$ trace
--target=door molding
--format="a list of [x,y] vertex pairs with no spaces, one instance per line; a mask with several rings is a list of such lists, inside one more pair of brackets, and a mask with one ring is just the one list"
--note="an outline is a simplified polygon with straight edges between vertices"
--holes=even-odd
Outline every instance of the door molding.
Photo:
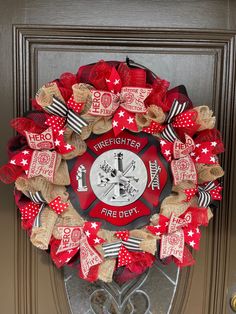
[[[24,111],[30,109],[30,100],[38,89],[38,51],[63,50],[83,51],[89,44],[91,50],[118,51],[121,47],[128,52],[137,49],[141,51],[151,51],[157,53],[211,55],[214,59],[213,103],[210,104],[216,114],[218,129],[222,132],[225,145],[227,149],[222,158],[221,163],[227,174],[223,180],[224,190],[223,200],[203,238],[205,254],[196,253],[196,267],[182,269],[173,306],[173,313],[188,313],[188,300],[194,299],[197,287],[189,289],[201,271],[205,271],[205,281],[202,287],[204,291],[204,299],[202,303],[202,313],[217,314],[226,313],[225,303],[227,292],[229,256],[232,212],[236,205],[236,199],[233,194],[234,176],[236,172],[235,153],[233,148],[236,142],[233,126],[236,120],[235,105],[236,96],[235,92],[236,46],[236,31],[184,29],[135,28],[54,26],[40,25],[14,25],[13,30],[14,65],[14,116],[22,115]],[[30,242],[24,231],[20,230],[19,221],[15,213],[15,264],[15,287],[16,303],[19,309],[17,313],[41,313],[39,306],[39,287],[43,278],[51,286],[56,313],[69,313],[69,307],[66,298],[62,272],[56,270],[47,257],[31,246]]]

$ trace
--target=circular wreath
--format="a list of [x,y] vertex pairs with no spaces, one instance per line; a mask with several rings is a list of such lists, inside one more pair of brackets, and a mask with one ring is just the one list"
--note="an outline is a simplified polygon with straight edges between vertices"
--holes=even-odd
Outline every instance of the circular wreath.
[[[210,205],[221,198],[221,188],[217,180],[224,175],[217,156],[224,151],[220,133],[215,127],[215,118],[208,106],[193,106],[183,85],[169,89],[169,82],[161,79],[148,69],[127,59],[126,62],[104,61],[80,67],[76,75],[71,73],[64,73],[57,79],[41,87],[32,102],[33,110],[11,121],[11,126],[19,133],[8,143],[9,162],[0,169],[0,179],[6,183],[15,182],[15,200],[21,214],[22,226],[28,232],[31,242],[38,248],[49,251],[52,259],[58,268],[65,265],[77,267],[82,278],[91,281],[99,279],[109,283],[115,277],[123,281],[134,277],[142,273],[158,259],[165,263],[173,261],[180,267],[192,265],[194,260],[188,247],[198,250],[200,238],[200,226],[207,226],[212,214]],[[137,157],[136,169],[140,171],[141,180],[137,189],[138,179],[133,176],[125,176],[126,172],[119,163],[123,156],[119,139],[128,135],[131,139],[140,134],[142,139],[140,144],[144,150],[148,144],[154,146],[156,164],[150,173],[150,184],[152,207],[147,210],[138,202],[139,213],[135,217],[138,224],[126,219],[120,220],[116,217],[107,217],[106,221],[95,215],[88,215],[86,209],[79,210],[73,192],[71,194],[73,165],[79,159],[76,176],[79,191],[85,192],[84,203],[90,200],[85,181],[86,164],[94,155],[89,144],[96,139],[104,139],[104,143],[113,143],[105,152],[101,150],[100,159],[101,163],[91,171],[89,184],[93,185],[99,169],[104,172],[94,190],[108,185],[121,187],[114,196],[121,211],[127,204],[120,202],[129,200],[138,201],[147,185],[143,168],[144,155]],[[132,159],[135,154],[131,151],[136,142],[126,148],[127,159]],[[114,168],[106,159],[103,154],[111,161],[115,159],[119,168]],[[94,193],[101,202],[105,199],[105,194]],[[135,160],[129,163],[129,169],[134,167]],[[91,155],[86,153],[87,145]]]

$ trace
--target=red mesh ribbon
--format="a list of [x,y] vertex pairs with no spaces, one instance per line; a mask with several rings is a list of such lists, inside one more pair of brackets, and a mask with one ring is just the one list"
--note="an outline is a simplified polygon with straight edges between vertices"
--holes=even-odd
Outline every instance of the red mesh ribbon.
[[214,143],[213,150],[212,149],[213,154],[219,154],[224,152],[224,145],[222,141],[222,138],[219,130],[215,129],[200,131],[195,139],[195,143],[197,144],[198,143],[210,142]]
[[173,260],[178,267],[183,267],[190,266],[196,263],[195,262],[195,261],[191,253],[187,247],[185,245],[183,255],[183,259],[182,264],[177,258],[173,257]]
[[33,120],[29,118],[28,118],[20,117],[22,118],[17,118],[12,120],[10,124],[17,132],[24,136],[26,131],[34,133],[39,133],[43,132],[46,128],[45,126],[38,124]]
[[165,106],[169,109],[166,111],[169,111],[174,101],[174,100],[178,100],[179,103],[182,103],[187,102],[188,104],[188,108],[193,108],[193,106],[192,102],[188,96],[187,91],[184,85],[180,85],[168,91],[167,91],[166,95]]
[[12,183],[24,172],[22,168],[21,167],[13,166],[8,164],[3,166],[0,169],[0,179],[3,183],[7,184],[11,184]]
[[127,265],[126,267],[132,272],[136,274],[140,274],[144,272],[147,268],[152,266],[152,265],[155,260],[155,256],[147,252],[132,252],[132,262]]
[[106,78],[108,78],[110,75],[112,70],[112,66],[105,62],[106,61],[101,60],[93,66],[90,72],[89,76],[89,80],[96,89],[105,90],[109,90],[107,89]]
[[127,64],[125,63],[120,63],[119,68],[118,66],[117,72],[119,73],[122,83],[123,86],[126,86],[145,87],[143,88],[147,87],[146,80],[146,72],[144,69],[134,68],[129,68]]
[[145,103],[147,106],[154,104],[162,108],[164,112],[168,111],[169,109],[169,108],[166,104],[166,94],[170,84],[168,81],[160,79],[158,76],[153,83],[152,86],[153,90],[146,100]]

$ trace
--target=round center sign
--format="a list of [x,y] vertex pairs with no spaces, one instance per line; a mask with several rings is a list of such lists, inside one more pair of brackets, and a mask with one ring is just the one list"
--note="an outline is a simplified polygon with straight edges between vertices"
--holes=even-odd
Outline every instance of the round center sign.
[[129,229],[146,225],[148,222],[151,214],[157,213],[161,200],[169,194],[171,190],[171,186],[169,178],[169,169],[168,164],[161,155],[159,141],[153,136],[146,133],[132,133],[124,130],[117,138],[111,131],[100,136],[94,135],[89,138],[86,142],[88,148],[85,154],[68,161],[67,161],[70,173],[71,185],[68,189],[70,196],[70,200],[80,215],[89,220],[98,220],[103,222],[103,228],[114,230],[124,228]]

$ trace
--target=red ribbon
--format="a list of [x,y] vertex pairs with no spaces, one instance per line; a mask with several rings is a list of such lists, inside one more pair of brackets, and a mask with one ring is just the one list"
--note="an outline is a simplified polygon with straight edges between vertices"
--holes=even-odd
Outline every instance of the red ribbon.
[[[184,243],[186,243],[190,246],[197,250],[199,249],[200,238],[201,234],[198,227],[201,225],[207,226],[208,222],[207,210],[204,208],[190,208],[184,213],[178,217],[173,212],[170,218],[164,217],[166,216],[160,214],[159,217],[158,224],[154,226],[148,226],[147,229],[152,233],[156,235],[161,237],[161,243],[160,258],[162,259],[171,256],[178,260],[178,264],[182,266],[186,266],[185,256],[186,250]],[[194,262],[193,258],[191,262]],[[189,258],[188,261],[189,264]]]
[[66,264],[70,263],[74,256],[80,251],[80,262],[81,272],[84,278],[88,278],[90,270],[93,266],[99,265],[103,261],[99,254],[93,247],[101,244],[105,242],[105,240],[99,237],[97,234],[102,224],[98,222],[87,222],[82,226],[78,226],[58,227],[61,234],[61,239],[60,243],[53,241],[51,248],[51,256],[54,262],[58,268]]
[[53,182],[55,169],[57,160],[57,153],[54,151],[50,151],[46,150],[42,151],[27,149],[16,155],[9,161],[9,164],[13,166],[18,166],[22,168],[25,172],[28,178],[35,177],[41,175],[45,177],[49,181]]
[[[217,180],[215,183],[215,188],[210,190],[209,191],[210,196],[211,194],[211,199],[214,200],[221,200],[222,198],[221,192],[223,188],[222,187],[218,185]],[[197,187],[195,188],[185,189],[184,192],[186,195],[186,199],[183,201],[187,202],[191,201],[192,197],[194,197],[197,193],[198,195],[198,189]],[[206,182],[206,184],[201,187],[205,188],[203,187],[207,185],[207,183]]]
[[[24,220],[34,220],[38,214],[41,206],[43,204],[38,204],[32,201],[28,201],[23,207],[19,207],[19,209],[21,213],[21,219]],[[50,202],[48,204],[49,207],[53,210],[59,215],[67,208],[68,208],[69,204],[67,203],[63,203],[61,202],[61,198],[62,197],[58,196]]]
[[[123,86],[121,78],[114,66],[111,71],[105,80],[108,91],[96,90],[92,90],[92,104],[89,112],[91,115],[108,116],[114,115],[112,122],[113,128],[115,135],[117,135],[126,128],[133,131],[137,131],[138,129],[137,124],[135,120],[135,113],[142,113],[146,112],[146,108],[144,102],[147,97],[148,97],[152,90],[152,88]],[[141,69],[137,69],[139,70],[146,72]]]
[[[182,158],[184,154],[185,156],[189,154],[189,155],[195,163],[214,164],[218,164],[218,159],[215,152],[215,149],[218,144],[220,144],[220,141],[205,142],[197,143],[198,142],[192,140],[189,136],[185,134],[185,143],[182,142],[178,140],[175,140],[174,143],[163,140],[160,141],[162,154],[168,162],[171,162],[173,158],[177,158],[175,156],[179,155],[181,150]],[[188,143],[190,139],[193,142],[189,145]],[[177,147],[181,147],[182,145],[182,149],[177,149]]]

